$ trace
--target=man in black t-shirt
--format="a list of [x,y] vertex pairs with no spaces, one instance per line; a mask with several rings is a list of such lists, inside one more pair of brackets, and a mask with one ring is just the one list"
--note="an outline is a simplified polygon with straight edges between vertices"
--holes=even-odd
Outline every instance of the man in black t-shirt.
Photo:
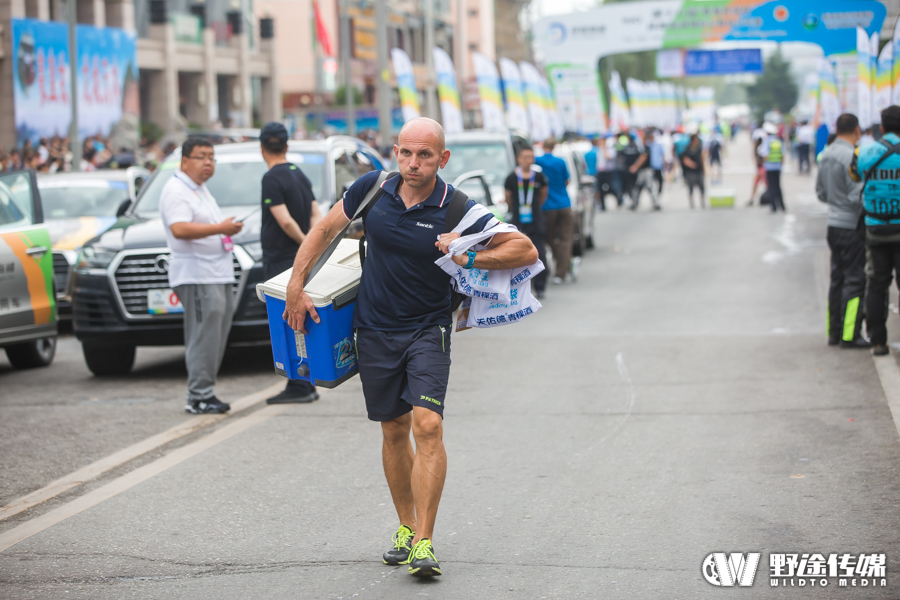
[[[269,279],[291,268],[297,253],[311,227],[320,219],[321,215],[308,179],[297,166],[288,162],[286,157],[288,137],[287,129],[280,123],[270,122],[263,127],[260,134],[262,154],[269,168],[262,181],[261,246],[262,244],[264,277]],[[270,404],[283,403],[305,403],[319,399],[314,385],[303,380],[288,380],[287,389],[266,401]]]
[[653,138],[652,133],[648,132],[645,141],[644,145],[637,159],[629,168],[629,173],[635,176],[635,182],[631,191],[631,205],[629,208],[633,211],[637,210],[642,191],[646,189],[650,192],[653,209],[657,211],[661,209],[658,198],[658,194],[655,188],[654,174],[650,164],[651,158],[651,145]]
[[[546,232],[542,207],[547,197],[549,181],[544,173],[534,166],[534,150],[529,146],[520,147],[516,160],[518,166],[506,179],[504,184],[506,201],[509,208],[511,222],[523,233],[529,237],[538,251],[541,261],[546,265],[545,238]],[[543,299],[547,275],[544,270],[531,281],[537,299]]]

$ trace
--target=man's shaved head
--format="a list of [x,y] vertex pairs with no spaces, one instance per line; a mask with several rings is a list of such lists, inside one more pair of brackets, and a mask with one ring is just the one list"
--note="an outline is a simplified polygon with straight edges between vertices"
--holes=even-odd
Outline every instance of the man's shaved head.
[[428,118],[420,117],[408,121],[402,128],[399,134],[397,143],[394,147],[394,151],[397,157],[398,165],[404,184],[411,188],[432,189],[435,184],[438,170],[445,166],[450,156],[450,151],[446,150],[444,132],[442,126],[437,122]]
[[426,117],[417,117],[405,123],[401,129],[398,138],[399,145],[402,146],[404,141],[408,141],[425,142],[432,141],[436,144],[435,149],[439,154],[445,150],[445,137],[443,127],[436,121]]

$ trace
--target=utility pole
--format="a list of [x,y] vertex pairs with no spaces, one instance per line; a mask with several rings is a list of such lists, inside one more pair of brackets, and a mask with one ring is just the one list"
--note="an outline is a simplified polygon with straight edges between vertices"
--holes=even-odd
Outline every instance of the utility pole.
[[460,96],[463,102],[461,108],[464,120],[466,122],[465,96],[468,77],[468,42],[466,33],[467,15],[467,4],[466,0],[457,0],[457,19],[456,28],[454,34],[454,42],[456,58],[456,66],[459,77],[458,85]]
[[[324,80],[321,42],[318,38],[318,28],[316,28],[313,36],[315,76],[315,93],[314,97],[315,115],[315,120],[317,132],[321,132],[324,128],[324,116],[323,112],[324,108],[322,98],[324,86]],[[314,1],[311,5],[313,23],[317,23],[315,2]]]
[[377,48],[378,92],[378,120],[382,147],[391,146],[392,142],[392,97],[388,67],[387,12],[386,0],[375,0]]
[[354,103],[354,90],[352,84],[352,59],[351,55],[350,22],[349,8],[350,0],[341,0],[341,57],[343,65],[344,84],[346,100],[347,117],[347,135],[356,136],[356,123]]
[[78,101],[77,78],[78,69],[77,64],[77,44],[76,25],[77,21],[76,0],[68,0],[67,4],[68,12],[69,43],[70,51],[69,61],[70,67],[70,89],[72,116],[69,131],[69,138],[72,155],[72,171],[76,172],[80,171],[80,165],[82,158],[82,145],[79,137],[78,124]]
[[426,116],[432,119],[437,119],[437,103],[435,90],[436,76],[434,68],[433,50],[434,48],[434,0],[422,0],[424,5],[424,24],[425,58],[426,70],[428,78],[426,84]]

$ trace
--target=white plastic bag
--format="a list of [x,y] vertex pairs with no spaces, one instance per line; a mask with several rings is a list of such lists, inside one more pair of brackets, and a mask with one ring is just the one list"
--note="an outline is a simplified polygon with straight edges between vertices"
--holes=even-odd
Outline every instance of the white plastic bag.
[[[454,289],[460,293],[473,298],[469,304],[466,322],[461,328],[473,327],[484,328],[513,323],[533,314],[541,308],[541,304],[532,296],[530,280],[546,268],[540,260],[531,265],[514,269],[499,270],[465,269],[452,261],[452,257],[460,255],[471,249],[477,251],[485,248],[484,243],[496,234],[518,231],[515,226],[492,219],[484,231],[459,238],[450,244],[448,253],[437,260],[436,264],[452,277]],[[469,210],[453,232],[462,233],[486,213],[487,209],[479,205]]]

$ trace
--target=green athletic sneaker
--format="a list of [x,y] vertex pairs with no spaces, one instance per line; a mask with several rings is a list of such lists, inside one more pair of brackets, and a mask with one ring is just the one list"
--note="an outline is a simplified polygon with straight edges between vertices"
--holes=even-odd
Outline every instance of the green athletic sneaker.
[[411,541],[416,534],[406,525],[401,525],[391,539],[394,543],[393,547],[384,553],[383,558],[384,565],[401,565],[408,564],[411,550]]
[[427,538],[423,538],[413,547],[410,555],[408,572],[412,575],[419,577],[429,577],[442,575],[438,562],[434,554],[431,541]]

